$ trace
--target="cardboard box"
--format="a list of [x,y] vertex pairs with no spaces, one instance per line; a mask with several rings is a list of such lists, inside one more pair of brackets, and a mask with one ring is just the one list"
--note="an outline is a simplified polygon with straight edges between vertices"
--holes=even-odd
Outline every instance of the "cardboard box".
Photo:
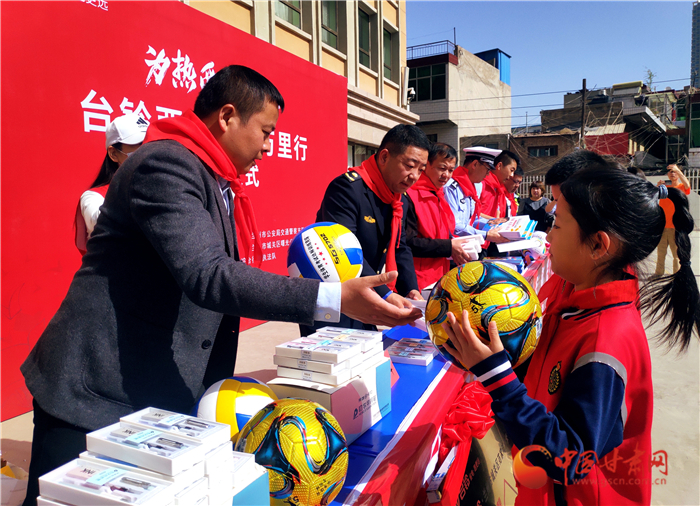
[[268,382],[268,386],[272,389],[279,398],[296,398],[307,399],[322,405],[331,412],[338,421],[349,445],[368,429],[391,411],[391,375],[390,362],[389,358],[383,358],[377,366],[368,369],[356,378],[337,386],[333,386],[301,380],[285,378],[277,378]]

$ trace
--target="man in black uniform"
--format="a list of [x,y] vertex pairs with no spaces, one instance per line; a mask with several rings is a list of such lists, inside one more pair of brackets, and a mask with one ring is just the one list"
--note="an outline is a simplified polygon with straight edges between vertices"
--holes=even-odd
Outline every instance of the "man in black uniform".
[[[404,192],[416,182],[426,167],[431,142],[418,127],[398,124],[385,135],[377,152],[360,166],[352,169],[334,179],[328,187],[316,217],[316,222],[327,221],[342,224],[356,235],[361,245],[364,258],[361,276],[371,276],[381,272],[386,264],[386,271],[398,270],[398,278],[394,287],[383,285],[375,288],[378,294],[396,306],[402,308],[412,305],[403,298],[422,299],[418,289],[411,250],[406,243],[406,217],[408,202]],[[348,328],[371,329],[375,327],[341,315],[339,322],[330,325]],[[314,327],[300,326],[302,335],[307,335],[314,332]],[[315,329],[327,325],[320,321],[315,323]]]

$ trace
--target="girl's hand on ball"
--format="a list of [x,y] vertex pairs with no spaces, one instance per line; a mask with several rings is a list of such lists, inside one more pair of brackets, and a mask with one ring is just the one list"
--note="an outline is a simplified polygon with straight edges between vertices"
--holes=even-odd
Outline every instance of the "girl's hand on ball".
[[463,366],[469,369],[490,356],[503,350],[504,348],[500,339],[497,326],[493,321],[489,323],[488,331],[490,342],[488,345],[482,342],[476,335],[470,325],[466,309],[461,316],[461,322],[458,322],[455,316],[452,312],[447,312],[447,321],[440,324],[450,339],[444,345],[448,352],[460,361]]

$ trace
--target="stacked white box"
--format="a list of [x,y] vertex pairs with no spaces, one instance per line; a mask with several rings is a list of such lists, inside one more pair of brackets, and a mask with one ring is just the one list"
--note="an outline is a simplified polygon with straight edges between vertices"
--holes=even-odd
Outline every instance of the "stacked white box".
[[401,363],[426,366],[431,363],[435,355],[437,355],[438,351],[434,344],[428,339],[403,338],[392,345],[385,351],[385,355],[389,357],[395,363]]
[[277,372],[279,377],[316,382],[334,386],[345,383],[361,374],[369,367],[378,363],[383,354],[382,332],[365,331],[332,327],[325,327],[314,334],[277,346],[273,361],[278,367]]
[[[258,479],[267,474],[264,468],[255,464],[253,456],[234,452],[228,425],[209,421],[154,408],[148,408],[122,418],[121,422],[90,433],[86,437],[88,450],[69,466],[63,466],[40,478],[40,491],[45,505],[55,500],[65,504],[86,504],[107,505],[111,504],[182,505],[236,505],[235,497],[240,494],[248,503],[251,496],[255,505],[269,504],[267,480]],[[86,480],[94,475],[105,475],[104,482],[94,485]],[[84,477],[84,483],[77,480],[76,476]]]
[[173,488],[171,483],[140,474],[137,470],[129,471],[80,459],[76,459],[38,478],[41,496],[46,499],[74,505],[82,505],[87,504],[99,506],[122,505],[126,503],[142,506],[165,505],[172,503],[174,499]]

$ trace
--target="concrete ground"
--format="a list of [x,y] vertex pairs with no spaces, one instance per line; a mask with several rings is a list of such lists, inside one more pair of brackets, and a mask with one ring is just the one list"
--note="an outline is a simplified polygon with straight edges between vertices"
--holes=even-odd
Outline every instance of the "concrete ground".
[[[700,486],[698,478],[700,474],[700,349],[697,338],[685,354],[668,353],[654,342],[662,327],[662,322],[646,322],[652,358],[654,391],[654,421],[652,431],[652,453],[666,452],[668,467],[665,476],[660,468],[653,468],[652,505],[682,506],[700,506]],[[270,322],[241,333],[235,374],[251,376],[262,381],[268,381],[276,376],[272,359],[275,345],[299,337],[298,327],[294,324]],[[1,423],[0,431],[2,458],[20,468],[28,470],[33,426],[31,412]],[[2,479],[2,505],[14,506],[21,503],[23,496],[22,487],[11,493],[12,482]],[[695,272],[700,273],[700,231],[695,231],[692,236],[693,252],[692,264]],[[653,271],[654,254],[646,266]],[[671,262],[667,257],[666,270],[671,272]]]

